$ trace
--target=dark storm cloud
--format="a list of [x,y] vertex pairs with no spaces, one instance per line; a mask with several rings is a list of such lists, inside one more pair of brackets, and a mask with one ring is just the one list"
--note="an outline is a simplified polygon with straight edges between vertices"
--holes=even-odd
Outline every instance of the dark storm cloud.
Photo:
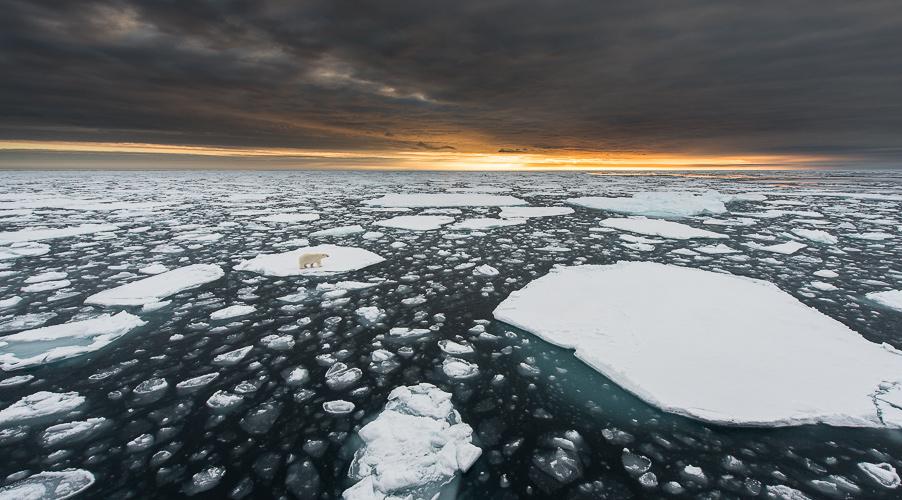
[[787,0],[782,2],[706,1],[378,1],[306,0],[302,2],[114,0],[70,2],[24,0],[0,2],[0,138],[111,141],[333,149],[443,149],[501,151],[557,149],[824,153],[893,157],[902,150],[902,12],[898,1]]

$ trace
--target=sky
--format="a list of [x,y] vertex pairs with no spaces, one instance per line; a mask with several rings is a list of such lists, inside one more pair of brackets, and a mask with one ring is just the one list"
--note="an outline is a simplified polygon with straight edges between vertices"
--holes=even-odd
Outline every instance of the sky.
[[759,2],[724,0],[554,0],[356,1],[334,0],[274,1],[84,0],[80,1],[0,0],[0,168],[374,168],[507,169],[902,167],[902,10],[898,1],[790,0]]

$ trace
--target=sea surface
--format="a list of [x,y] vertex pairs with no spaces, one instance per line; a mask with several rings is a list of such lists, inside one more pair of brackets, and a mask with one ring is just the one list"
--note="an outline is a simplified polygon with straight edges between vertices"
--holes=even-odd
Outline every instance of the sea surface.
[[[0,409],[38,391],[75,392],[87,399],[76,415],[0,430],[0,483],[9,485],[42,471],[85,469],[96,478],[82,498],[249,498],[337,498],[352,484],[347,471],[360,442],[355,432],[381,412],[393,387],[428,382],[449,393],[462,421],[474,428],[473,442],[483,450],[479,461],[445,488],[444,498],[713,498],[766,497],[767,487],[786,486],[813,498],[898,498],[902,491],[882,488],[859,469],[858,463],[889,463],[902,471],[902,431],[812,425],[778,428],[736,428],[704,424],[651,407],[575,359],[572,353],[491,318],[493,309],[512,292],[559,266],[640,260],[683,265],[763,279],[873,341],[902,349],[902,314],[866,300],[865,293],[902,288],[902,174],[883,171],[683,172],[645,174],[250,171],[4,172],[0,192],[0,232],[97,224],[116,225],[108,231],[42,240],[47,252],[0,259],[0,300],[18,296],[23,300],[0,312],[0,335],[127,310],[147,323],[100,350],[67,360],[0,375]],[[442,229],[411,231],[374,226],[374,221],[431,210],[381,211],[361,202],[390,193],[448,192],[511,195],[537,206],[565,206],[567,197],[629,195],[642,191],[762,193],[763,201],[730,201],[727,214],[689,216],[679,222],[728,234],[733,254],[673,254],[674,250],[711,245],[710,241],[662,239],[642,246],[621,238],[622,231],[589,231],[614,213],[579,207],[570,215],[529,218],[526,223],[477,231]],[[232,269],[242,261],[303,246],[303,241],[364,248],[385,258],[384,262],[338,275],[273,277]],[[154,263],[172,269],[194,264],[217,264],[225,277],[167,298],[172,302],[148,312],[136,307],[85,305],[89,295],[149,276],[139,271]],[[49,425],[101,417],[110,424],[88,438],[60,447],[43,445],[39,436]],[[475,352],[458,356],[479,368],[471,378],[453,379],[443,369],[442,339],[473,346]],[[346,388],[326,385],[326,371],[338,361],[363,373]],[[25,292],[27,278],[49,272],[67,273],[58,288]],[[808,246],[790,255],[763,252],[745,244],[800,240]],[[457,220],[497,216],[498,207],[462,207],[443,212]],[[240,403],[228,412],[213,411],[206,402],[217,390],[240,396]],[[796,228],[821,229],[838,237],[836,244],[817,244],[792,235]],[[210,384],[189,395],[175,389],[176,383],[211,372],[220,373]],[[353,225],[382,235],[309,236],[317,230]],[[226,320],[211,320],[210,313],[231,305],[253,305],[253,313]],[[320,219],[290,224],[258,220],[278,213],[316,213]],[[219,354],[248,346],[253,348],[237,365],[219,366],[211,362]],[[149,379],[164,379],[167,386],[152,398],[138,398],[133,389]],[[225,473],[204,491],[197,491],[193,475],[212,468]],[[299,366],[309,371],[309,381],[299,387],[287,384],[283,373]],[[379,348],[393,353],[392,369],[373,369],[371,354]],[[354,412],[337,416],[323,410],[324,401],[352,401]],[[426,334],[405,340],[387,334],[396,327],[430,329]],[[291,348],[272,348],[259,340],[270,335],[291,336]],[[363,321],[357,309],[377,306],[384,315],[375,323]],[[334,291],[339,281],[372,283],[366,288]],[[654,474],[655,485],[639,483],[637,469]],[[686,477],[686,466],[701,468],[705,479]],[[473,272],[485,264],[500,272],[492,277]],[[837,278],[816,278],[814,271],[835,269]],[[24,375],[27,381],[5,386],[2,380]],[[811,281],[830,282],[836,289],[820,290]],[[279,298],[306,292],[293,303]],[[246,418],[263,408],[267,418]],[[573,445],[561,449],[559,437]]]

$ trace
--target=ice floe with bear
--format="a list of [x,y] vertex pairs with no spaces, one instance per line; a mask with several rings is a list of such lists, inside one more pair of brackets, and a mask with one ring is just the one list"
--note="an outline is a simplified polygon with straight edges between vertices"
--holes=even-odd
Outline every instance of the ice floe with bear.
[[[274,254],[260,254],[253,258],[239,263],[234,269],[240,271],[248,271],[269,276],[275,276],[279,277],[301,275],[327,275],[352,271],[364,268],[384,261],[383,257],[362,248],[331,245],[319,245],[311,247],[305,247],[286,252]],[[301,268],[298,264],[298,260],[303,254],[322,253],[329,255],[322,262],[322,267]]]

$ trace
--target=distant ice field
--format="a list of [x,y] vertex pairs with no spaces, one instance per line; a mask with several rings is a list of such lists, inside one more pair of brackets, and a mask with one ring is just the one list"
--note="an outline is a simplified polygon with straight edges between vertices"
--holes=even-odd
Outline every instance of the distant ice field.
[[902,342],[902,175],[883,172],[761,172],[684,174],[295,172],[5,172],[0,189],[0,498],[376,498],[442,494],[444,498],[898,498],[902,465],[902,374],[895,371]]

